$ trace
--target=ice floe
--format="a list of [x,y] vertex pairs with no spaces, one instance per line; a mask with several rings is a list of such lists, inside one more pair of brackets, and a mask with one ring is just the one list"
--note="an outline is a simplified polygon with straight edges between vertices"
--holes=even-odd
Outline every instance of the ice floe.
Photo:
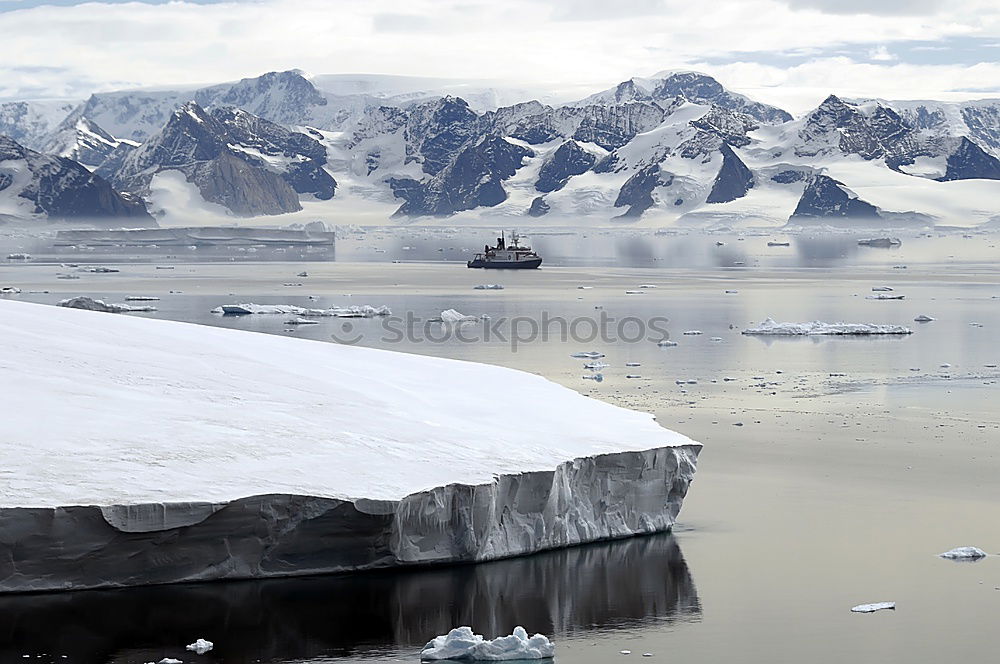
[[473,287],[476,290],[503,290],[504,286],[500,284],[480,284]]
[[206,640],[202,638],[198,638],[195,642],[186,646],[186,650],[192,651],[199,655],[204,654],[213,649],[214,645],[213,642]]
[[939,557],[952,560],[962,560],[966,561],[979,560],[986,557],[987,553],[981,549],[971,546],[965,546],[956,548],[946,552],[939,554]]
[[931,322],[937,319],[922,314],[917,316],[913,320],[916,322]]
[[744,329],[741,334],[748,335],[801,336],[806,335],[905,335],[913,333],[910,329],[899,325],[862,323],[829,323],[818,321],[799,323],[784,322],[780,323],[771,318],[767,318],[756,327]]
[[870,613],[882,610],[895,610],[896,606],[895,602],[876,602],[878,603],[873,603],[858,605],[851,608],[851,611],[857,613]]
[[554,657],[556,647],[546,636],[539,634],[529,637],[525,629],[520,626],[516,627],[511,635],[498,637],[492,640],[486,640],[480,635],[474,633],[470,627],[464,626],[453,629],[446,635],[436,637],[425,645],[420,654],[420,659],[427,660],[505,661],[545,659]]
[[583,352],[579,352],[573,353],[569,356],[578,359],[599,359],[605,357],[605,354],[595,351],[585,351]]
[[16,287],[8,286],[0,288],[0,295],[6,295],[19,294],[22,292],[20,288]]
[[866,299],[873,300],[902,300],[906,297],[903,295],[898,295],[881,292],[866,296]]

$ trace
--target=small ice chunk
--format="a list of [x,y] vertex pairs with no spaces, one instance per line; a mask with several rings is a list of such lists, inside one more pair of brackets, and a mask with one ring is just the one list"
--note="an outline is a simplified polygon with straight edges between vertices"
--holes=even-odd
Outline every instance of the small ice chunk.
[[653,289],[658,288],[658,286],[654,284],[641,284],[637,287],[640,289]]
[[131,301],[159,301],[161,298],[154,296],[126,296],[124,300],[128,302]]
[[212,650],[214,646],[213,642],[200,638],[198,638],[195,642],[186,646],[186,649],[200,655]]
[[875,294],[866,296],[866,299],[873,300],[902,300],[906,297],[904,295],[900,295],[884,293],[875,293]]
[[303,277],[301,278],[307,277],[309,276],[307,271],[302,271],[295,276],[299,277]]
[[871,291],[876,292],[889,292],[893,291],[893,288],[885,286],[879,286],[875,287],[872,287]]
[[602,362],[599,361],[595,362],[584,363],[584,367],[586,369],[596,371],[606,368],[610,366],[609,364]]
[[284,325],[314,325],[318,324],[318,321],[310,319],[304,318],[295,318],[284,321]]
[[930,322],[936,320],[935,318],[922,314],[912,319],[916,322]]
[[675,347],[679,344],[677,342],[667,339],[662,339],[657,342],[658,347]]
[[168,657],[162,659],[156,664],[183,664],[182,660],[177,659]]
[[683,332],[683,335],[693,336],[694,335],[699,335],[703,334],[703,332],[699,330],[689,330]]
[[637,362],[626,362],[625,365],[627,367],[637,367],[641,366],[641,364]]
[[570,357],[578,359],[599,359],[605,357],[605,354],[595,351],[587,351],[585,352],[580,352],[572,353]]
[[511,635],[498,637],[492,640],[486,640],[480,635],[474,633],[470,627],[464,626],[453,629],[446,635],[436,637],[426,644],[420,654],[421,660],[459,660],[482,661],[500,661],[546,659],[554,657],[555,647],[546,636],[539,634],[529,637],[525,629],[520,626],[516,627]]
[[711,336],[710,341],[715,342],[720,342],[724,340],[720,337],[712,337]]
[[637,379],[641,378],[641,375],[635,374],[627,374],[625,377],[628,379]]
[[625,294],[633,295],[638,294],[643,294],[645,293],[641,290],[627,290],[626,289]]
[[9,287],[4,287],[0,288],[0,294],[7,295],[15,294],[19,294],[22,292],[20,288],[11,286],[7,286]]
[[591,286],[580,285],[580,286],[576,287],[581,290],[587,290],[592,289],[595,287]]
[[134,306],[122,303],[107,303],[102,300],[95,299],[84,296],[65,299],[58,302],[58,306],[69,308],[74,308],[100,312],[113,313],[140,312],[152,312],[157,310],[154,307],[148,306]]
[[503,290],[504,286],[500,284],[480,284],[474,286],[474,290]]
[[986,552],[976,547],[970,546],[966,546],[956,548],[946,552],[939,554],[939,557],[952,560],[962,560],[966,561],[979,560],[987,556]]
[[851,611],[857,613],[869,613],[881,610],[895,610],[896,607],[895,602],[876,602],[878,603],[863,604],[851,608]]
[[625,655],[630,655],[631,653],[631,651],[626,649],[627,650],[622,650],[621,649],[620,654]]

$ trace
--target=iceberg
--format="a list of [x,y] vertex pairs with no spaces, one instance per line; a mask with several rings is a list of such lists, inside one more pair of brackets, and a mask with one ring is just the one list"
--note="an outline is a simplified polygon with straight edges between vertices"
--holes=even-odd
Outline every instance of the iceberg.
[[742,331],[742,335],[777,336],[830,335],[837,336],[872,335],[904,335],[913,334],[911,329],[898,325],[861,323],[827,323],[819,321],[800,323],[779,323],[771,318],[767,318],[756,327],[747,328]]
[[546,636],[539,634],[530,637],[522,626],[515,627],[511,635],[498,637],[492,640],[486,640],[480,635],[474,633],[470,627],[464,626],[453,629],[446,635],[436,637],[425,645],[420,654],[421,660],[504,661],[546,659],[554,657],[555,646]]
[[447,324],[459,324],[473,322],[479,320],[476,316],[464,315],[454,309],[449,309],[441,312],[440,317],[441,322]]
[[922,314],[917,316],[913,320],[916,322],[931,322],[937,319]]
[[969,546],[955,548],[955,549],[939,554],[939,557],[952,560],[974,561],[987,557],[987,553],[980,548]]
[[122,303],[107,303],[101,300],[83,296],[65,299],[58,302],[58,306],[62,307],[109,313],[150,312],[156,312],[157,308],[147,305],[130,305]]
[[[221,579],[265,578],[490,560],[672,529],[695,471],[700,444],[659,425],[653,417],[588,397],[536,375],[502,367],[232,329],[0,300],[0,345],[19,349],[0,362],[0,386],[7,407],[0,421],[0,455],[4,460],[0,500],[4,555],[0,557],[0,593],[130,586]],[[512,415],[501,436],[483,436],[483,422],[496,421],[498,402]]]
[[345,307],[333,307],[326,309],[306,308],[288,304],[272,305],[264,305],[252,303],[221,305],[211,310],[211,313],[227,315],[273,315],[278,314],[302,317],[349,317],[356,318],[365,317],[388,316],[392,314],[388,306],[357,305]]
[[195,652],[196,654],[201,655],[206,653],[213,649],[214,645],[211,641],[206,640],[202,638],[198,638],[195,642],[186,646],[186,650]]

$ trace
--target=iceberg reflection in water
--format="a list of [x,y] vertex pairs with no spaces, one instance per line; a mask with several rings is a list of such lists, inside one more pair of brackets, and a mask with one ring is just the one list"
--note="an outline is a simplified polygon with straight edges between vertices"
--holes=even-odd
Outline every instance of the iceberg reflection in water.
[[458,625],[468,625],[483,635],[508,634],[517,625],[558,638],[581,632],[617,628],[649,621],[698,621],[701,611],[696,590],[680,549],[672,535],[662,534],[572,548],[484,564],[339,576],[214,583],[0,597],[0,661],[20,661],[23,655],[45,654],[57,661],[91,664],[155,661],[168,656],[184,659],[184,645],[200,635],[215,642],[214,657],[229,664],[370,656],[403,651],[416,653],[429,639]]

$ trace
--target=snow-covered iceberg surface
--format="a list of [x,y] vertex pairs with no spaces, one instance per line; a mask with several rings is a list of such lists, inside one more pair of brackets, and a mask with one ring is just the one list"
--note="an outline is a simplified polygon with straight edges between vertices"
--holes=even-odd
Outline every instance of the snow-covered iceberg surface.
[[474,634],[470,627],[464,626],[453,629],[446,635],[436,637],[426,644],[420,655],[422,660],[504,661],[545,659],[554,657],[555,647],[546,636],[539,634],[530,637],[522,626],[515,627],[511,635],[498,637],[492,640],[485,640],[480,634]]
[[977,561],[989,555],[983,550],[973,546],[962,546],[940,554],[939,557],[952,560],[973,561]]
[[[19,349],[0,362],[0,384],[7,408],[0,422],[0,446],[5,472],[0,479],[0,592],[121,586],[209,579],[284,576],[431,563],[488,560],[592,541],[667,530],[674,522],[693,475],[700,444],[659,426],[652,417],[588,398],[538,376],[499,367],[210,327],[0,300],[0,345]],[[504,404],[511,426],[502,426],[496,404]]]
[[745,335],[772,335],[791,336],[814,335],[905,335],[913,333],[910,329],[899,325],[862,323],[828,323],[817,321],[801,323],[777,322],[771,318],[767,318],[756,327],[746,328],[741,333]]

